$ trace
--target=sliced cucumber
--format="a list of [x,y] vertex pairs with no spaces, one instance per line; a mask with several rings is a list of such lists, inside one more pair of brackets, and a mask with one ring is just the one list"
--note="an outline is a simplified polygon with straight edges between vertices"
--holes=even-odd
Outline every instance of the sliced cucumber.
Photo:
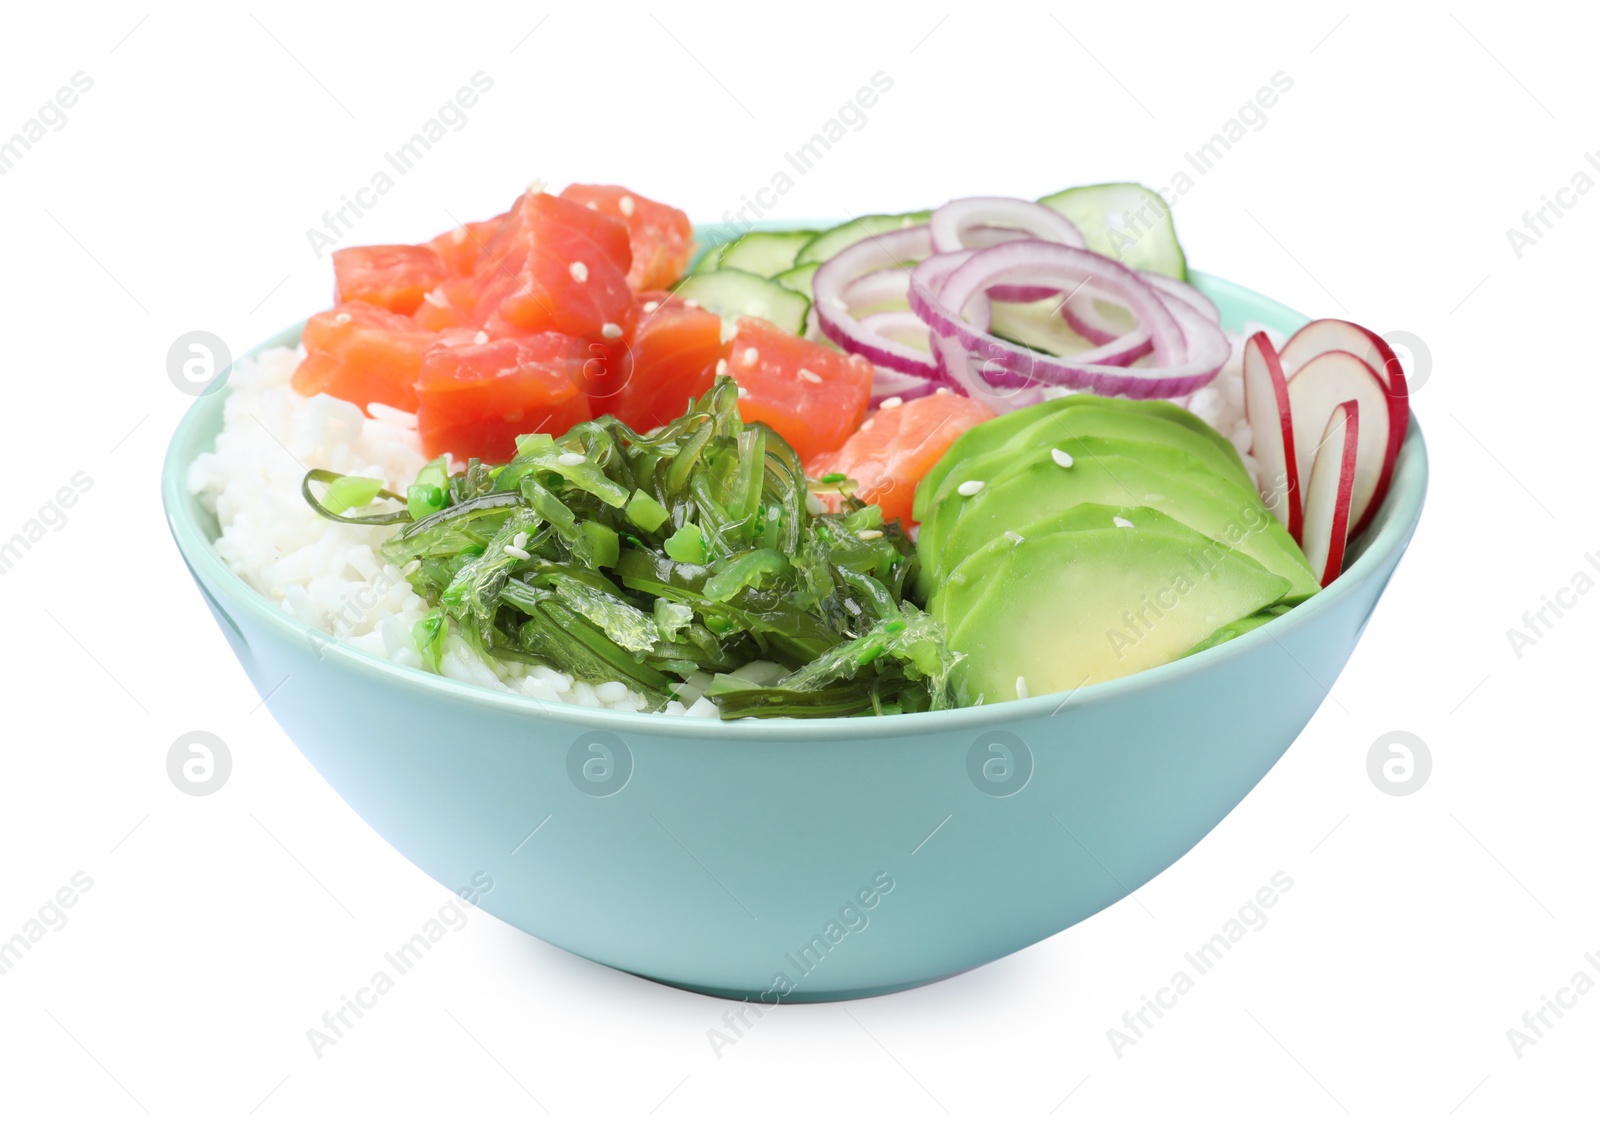
[[931,214],[928,210],[897,215],[871,215],[859,217],[821,233],[801,248],[795,260],[796,264],[821,263],[846,247],[872,235],[928,222]]
[[1077,334],[1060,315],[1061,300],[1056,296],[1030,303],[992,302],[990,333],[1007,340],[1054,356],[1067,356],[1093,348],[1092,344]]
[[813,278],[821,263],[806,263],[786,270],[774,276],[773,280],[785,287],[803,295],[809,300],[814,300],[812,285]]
[[723,243],[708,248],[693,265],[690,270],[691,275],[709,272],[718,269],[721,257],[731,244]]
[[811,303],[805,296],[768,279],[738,269],[716,269],[692,274],[674,291],[679,298],[690,299],[729,320],[742,316],[762,317],[794,335],[804,335]]
[[718,268],[733,268],[771,278],[793,266],[797,253],[819,233],[815,229],[783,232],[752,232],[727,245],[718,261]]
[[1081,230],[1090,249],[1134,268],[1153,271],[1182,280],[1187,278],[1186,261],[1173,226],[1170,209],[1158,192],[1136,183],[1112,183],[1075,187],[1041,198],[1038,202],[1066,216]]

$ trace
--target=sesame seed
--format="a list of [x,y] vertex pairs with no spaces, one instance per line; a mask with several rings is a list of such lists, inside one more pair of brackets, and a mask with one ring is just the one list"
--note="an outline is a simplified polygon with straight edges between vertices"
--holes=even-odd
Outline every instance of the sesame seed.
[[877,540],[883,538],[883,531],[876,529],[861,530],[857,534],[858,538],[865,541]]
[[685,307],[692,309],[696,309],[700,308],[700,304],[696,299],[691,298],[683,300]]
[[334,320],[338,324],[348,324],[352,319],[350,314],[346,312],[340,312],[335,315]]
[[528,183],[527,188],[528,193],[535,195],[544,194],[546,187],[546,182],[540,178],[535,178]]
[[584,205],[590,210],[594,210],[598,211],[598,206],[597,202],[591,201]]
[[758,363],[760,355],[758,350],[753,347],[747,347],[742,354],[742,362],[747,366],[753,366]]
[[748,390],[741,386],[737,386],[737,399],[745,399],[748,395]]
[[635,211],[635,201],[631,196],[623,195],[618,202],[619,209],[625,217],[631,217]]
[[1023,543],[1024,539],[1023,535],[1013,531],[1007,530],[1004,535],[1013,542],[1014,545],[1019,545]]
[[813,516],[817,516],[824,512],[824,507],[820,499],[813,493],[807,491],[805,498],[805,502],[808,513]]
[[557,460],[559,464],[567,467],[582,465],[587,461],[585,455],[573,452],[567,452],[560,455]]
[[513,536],[512,545],[519,549],[524,549],[529,537],[528,531],[520,531]]
[[1016,696],[1019,700],[1029,698],[1029,690],[1024,676],[1017,676],[1015,684]]
[[614,323],[603,323],[601,331],[603,337],[610,339],[615,339],[621,337],[623,332],[620,326]]
[[853,614],[859,615],[861,612],[861,606],[852,598],[845,598],[844,605],[847,610]]
[[587,265],[580,261],[574,261],[569,264],[569,272],[574,280],[580,283],[586,282],[589,276]]
[[485,344],[489,341],[489,337],[486,331],[480,330],[474,335],[473,342],[476,346]]
[[1071,468],[1074,464],[1073,456],[1066,452],[1058,448],[1052,448],[1051,452],[1051,456],[1056,465],[1063,468]]
[[903,405],[904,401],[901,397],[896,396],[892,396],[882,401],[880,407],[886,409],[893,408],[897,408]]
[[715,374],[720,376],[728,374],[730,370],[727,360],[719,358],[715,367]]
[[1113,525],[1120,528],[1135,528],[1132,522],[1120,516],[1113,516]]
[[505,554],[520,560],[530,560],[532,555],[524,549],[509,544],[504,547]]
[[458,245],[462,243],[468,238],[469,232],[465,225],[458,225],[452,230],[451,234],[453,242]]
[[942,386],[935,390],[935,395],[950,395],[951,393],[949,388]]
[[420,568],[422,564],[421,558],[416,558],[407,563],[401,571],[403,576],[409,576]]
[[658,301],[652,300],[645,303],[642,308],[647,315],[653,313],[661,306]]
[[958,494],[964,497],[972,497],[982,490],[986,484],[983,480],[966,480],[957,487]]
[[814,384],[820,384],[824,381],[821,376],[805,368],[798,369],[798,374],[801,379]]
[[423,301],[437,308],[444,308],[448,307],[448,299],[445,297],[440,289],[435,289],[424,294]]

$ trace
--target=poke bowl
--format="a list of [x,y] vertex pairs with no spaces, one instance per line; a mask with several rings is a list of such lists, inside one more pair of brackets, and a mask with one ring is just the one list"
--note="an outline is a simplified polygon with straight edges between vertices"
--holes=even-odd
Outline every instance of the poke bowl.
[[[1236,806],[1294,743],[1345,666],[1416,528],[1426,491],[1427,461],[1422,436],[1409,415],[1381,497],[1358,530],[1348,521],[1342,566],[1308,599],[1275,610],[1269,622],[1136,672],[1029,693],[1018,675],[1015,699],[859,716],[697,716],[695,711],[639,712],[532,695],[407,664],[306,618],[252,585],[218,548],[227,518],[193,484],[194,466],[216,447],[233,387],[199,396],[172,438],[163,473],[163,501],[175,544],[223,634],[284,732],[357,815],[415,865],[465,900],[543,941],[610,967],[684,989],[766,1005],[869,997],[929,983],[1006,956],[1080,922],[1135,891],[1189,851]],[[1187,282],[1214,305],[1225,329],[1267,328],[1282,340],[1306,325],[1306,317],[1236,284],[1191,271]],[[241,358],[245,365],[302,341],[296,325]],[[697,234],[713,244],[730,233],[702,227]],[[1349,507],[1349,464],[1340,496]]]

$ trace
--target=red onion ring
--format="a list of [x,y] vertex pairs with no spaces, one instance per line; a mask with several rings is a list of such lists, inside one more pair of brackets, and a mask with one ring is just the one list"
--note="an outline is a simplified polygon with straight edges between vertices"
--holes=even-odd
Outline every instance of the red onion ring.
[[986,229],[980,239],[1002,241],[992,229],[1016,229],[1018,234],[1014,239],[1029,238],[1081,248],[1086,246],[1084,238],[1076,226],[1062,214],[1037,203],[1006,197],[969,197],[949,201],[931,214],[928,226],[933,252],[944,253],[965,249],[984,248],[990,244],[973,241],[974,229]]
[[1221,325],[1221,314],[1215,304],[1201,292],[1190,284],[1156,272],[1140,271],[1140,276],[1146,283],[1166,297],[1172,297],[1188,304],[1215,324]]
[[[983,249],[1005,242],[1031,238],[1076,247],[1086,247],[1086,241],[1077,227],[1062,214],[1046,206],[1029,201],[1005,197],[969,197],[950,201],[934,211],[928,222],[934,253],[947,253],[965,249]],[[1024,302],[1039,300],[1049,296],[1049,292],[1038,288],[1004,287],[991,292],[995,300]]]
[[1113,297],[1098,290],[1085,288],[1070,299],[1062,310],[1063,318],[1078,335],[1095,344],[1103,344],[1118,337],[1123,331],[1108,319],[1099,309],[1095,302],[1102,300],[1115,301]]
[[[970,388],[972,367],[958,365],[950,354],[948,338],[959,342],[986,371],[991,388],[1013,385],[1016,377],[1028,383],[1069,387],[1140,399],[1185,395],[1210,382],[1230,356],[1226,336],[1197,309],[1182,300],[1168,301],[1137,273],[1111,259],[1086,250],[1035,240],[1018,240],[974,252],[950,273],[935,295],[927,280],[937,272],[925,264],[913,271],[909,294],[911,308],[931,327],[937,351],[950,375]],[[1046,286],[1060,290],[1091,286],[1131,309],[1150,338],[1153,365],[1142,370],[1080,357],[1054,357],[998,338],[952,311],[963,311],[975,294],[1000,284]],[[997,369],[1010,375],[997,380]]]
[[938,379],[937,363],[929,355],[870,331],[852,313],[845,292],[866,276],[900,267],[904,262],[925,259],[932,249],[927,225],[918,225],[867,237],[847,247],[826,261],[813,276],[814,307],[820,329],[828,338],[847,350],[863,356],[876,365],[926,380]]
[[892,267],[862,276],[845,287],[842,295],[852,313],[862,320],[861,310],[867,309],[869,313],[877,309],[904,308],[910,279],[911,269],[904,267]]
[[[1152,351],[1151,335],[1141,324],[1132,329],[1111,337],[1094,348],[1070,358],[1075,362],[1105,365],[1127,365]],[[910,272],[911,281],[932,294],[943,294],[950,278],[977,254],[977,249],[932,255]],[[979,333],[988,334],[992,328],[992,312],[987,295],[1003,288],[996,285],[990,292],[979,291],[966,300],[961,319]],[[991,372],[991,382],[999,386],[1026,386],[1032,382],[1028,376],[1012,373]],[[1046,287],[1051,298],[1061,292],[1059,286]],[[962,334],[958,331],[952,335],[960,338]]]
[[[874,380],[870,402],[871,407],[880,407],[885,399],[896,397],[906,401],[933,394],[941,388],[960,391],[952,380],[938,375],[933,379],[926,379],[880,367]],[[860,324],[871,333],[900,341],[899,335],[915,335],[928,342],[928,357],[932,359],[932,343],[926,323],[908,309],[880,311],[862,316]]]

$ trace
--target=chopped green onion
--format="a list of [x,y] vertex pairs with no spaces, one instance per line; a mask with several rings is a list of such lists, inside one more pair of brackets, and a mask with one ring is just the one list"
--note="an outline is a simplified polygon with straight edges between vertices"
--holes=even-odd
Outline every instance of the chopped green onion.
[[620,553],[620,542],[616,531],[596,520],[588,520],[579,527],[578,550],[588,558],[589,563],[595,568],[611,568],[616,566]]
[[442,610],[436,608],[414,625],[412,631],[413,640],[426,669],[437,673],[441,663],[443,641],[445,634],[445,617]]
[[706,548],[701,531],[695,523],[690,522],[685,524],[665,540],[663,547],[668,556],[679,563],[694,565],[704,565],[706,561]]
[[381,479],[358,476],[341,476],[330,483],[323,497],[323,505],[334,512],[341,513],[370,504],[384,488]]
[[783,574],[794,571],[783,554],[772,548],[760,548],[733,559],[706,582],[703,592],[707,599],[725,601],[745,587],[758,587],[764,577]]
[[[307,472],[302,481],[301,493],[305,501],[322,517],[346,523],[375,525],[394,524],[411,520],[409,512],[403,509],[376,514],[346,516],[348,510],[368,505],[381,496],[385,500],[404,501],[400,496],[384,489],[381,480],[357,476],[342,476],[328,470],[314,469]],[[318,499],[311,488],[313,482],[322,483],[328,487],[322,499]]]
[[645,533],[654,533],[670,519],[670,513],[656,499],[642,490],[636,489],[626,504],[626,512],[630,521]]

